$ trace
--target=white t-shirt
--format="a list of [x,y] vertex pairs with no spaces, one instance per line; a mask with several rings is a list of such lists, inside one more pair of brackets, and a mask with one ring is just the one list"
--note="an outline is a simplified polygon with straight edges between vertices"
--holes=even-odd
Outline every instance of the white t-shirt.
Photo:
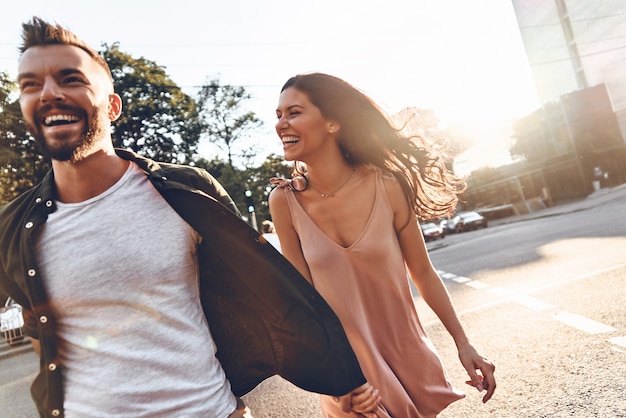
[[197,248],[200,237],[167,203],[152,186],[146,175],[132,162],[126,173],[116,184],[100,195],[84,202],[68,204],[57,202],[58,209],[50,215],[37,240],[38,261],[58,324],[59,356],[64,369],[65,412],[67,417],[227,417],[236,408],[236,401],[221,365],[215,356],[215,347],[199,299]]
[[277,235],[273,233],[263,233],[262,236],[280,252],[282,252],[280,243],[279,239]]

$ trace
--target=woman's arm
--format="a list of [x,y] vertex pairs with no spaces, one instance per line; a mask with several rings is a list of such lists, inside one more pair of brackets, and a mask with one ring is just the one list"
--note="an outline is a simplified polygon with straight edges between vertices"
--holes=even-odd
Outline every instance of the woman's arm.
[[[396,229],[401,249],[412,281],[415,285],[423,299],[435,313],[454,340],[458,350],[460,360],[471,379],[465,383],[475,387],[480,391],[487,389],[482,402],[487,402],[492,396],[496,386],[494,375],[495,366],[478,353],[469,340],[455,310],[447,289],[433,266],[427,251],[423,236],[416,217],[410,209],[399,183],[388,183],[387,188],[394,210],[394,225]],[[476,371],[480,369],[480,375]]]
[[271,192],[268,200],[270,212],[274,226],[280,242],[282,253],[311,284],[312,282],[311,275],[302,251],[298,235],[294,228],[285,192],[282,188],[276,188]]

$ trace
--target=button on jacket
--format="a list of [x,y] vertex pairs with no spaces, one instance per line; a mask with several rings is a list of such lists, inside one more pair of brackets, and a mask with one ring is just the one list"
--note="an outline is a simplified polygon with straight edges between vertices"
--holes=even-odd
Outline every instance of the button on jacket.
[[[128,151],[116,149],[118,155],[139,165],[159,192],[178,214],[203,237],[198,250],[201,302],[218,350],[217,355],[237,396],[247,393],[263,380],[277,374],[308,391],[340,396],[365,383],[365,379],[338,319],[323,299],[285,258],[239,217],[239,211],[222,186],[205,171],[192,167],[155,162]],[[0,209],[0,287],[24,307],[25,333],[41,341],[40,371],[30,390],[42,417],[63,417],[63,368],[57,358],[56,320],[48,305],[47,294],[38,270],[34,249],[34,233],[55,209],[54,178],[51,170],[40,184]]]

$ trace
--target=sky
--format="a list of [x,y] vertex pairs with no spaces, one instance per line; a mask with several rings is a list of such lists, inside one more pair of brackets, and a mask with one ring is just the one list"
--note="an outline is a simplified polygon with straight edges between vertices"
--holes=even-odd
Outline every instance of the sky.
[[[280,143],[274,132],[275,112],[280,88],[289,77],[301,73],[320,71],[340,77],[366,93],[390,114],[411,106],[434,110],[444,126],[461,126],[461,135],[475,144],[455,165],[459,173],[483,166],[496,166],[507,162],[511,128],[516,119],[535,110],[539,102],[510,0],[316,0],[286,1],[241,0],[217,1],[175,0],[85,2],[73,0],[31,0],[20,2],[0,15],[0,71],[16,75],[21,24],[36,15],[67,27],[98,50],[102,44],[119,43],[120,49],[136,58],[143,57],[163,66],[172,80],[191,96],[196,88],[214,77],[225,83],[244,86],[254,99],[244,104],[264,122],[263,128],[251,138],[264,154],[282,154]],[[205,144],[201,149],[205,158],[212,159],[213,150]]]

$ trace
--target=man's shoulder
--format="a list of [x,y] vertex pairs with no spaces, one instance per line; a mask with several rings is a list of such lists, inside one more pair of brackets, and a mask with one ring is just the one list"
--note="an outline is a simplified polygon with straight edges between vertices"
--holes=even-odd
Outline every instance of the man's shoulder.
[[191,189],[202,192],[225,205],[232,211],[239,215],[238,209],[221,183],[206,170],[201,168],[182,164],[166,162],[158,162],[148,158],[139,155],[131,151],[120,149],[116,149],[116,153],[123,158],[135,162],[140,168],[148,173],[154,184],[160,183],[154,179],[162,178],[167,182],[176,182]]
[[138,154],[132,151],[118,148],[116,152],[120,157],[134,162],[147,172],[152,174],[164,176],[174,180],[196,180],[212,182],[213,178],[207,171],[198,167],[183,164],[167,162],[160,162]]

